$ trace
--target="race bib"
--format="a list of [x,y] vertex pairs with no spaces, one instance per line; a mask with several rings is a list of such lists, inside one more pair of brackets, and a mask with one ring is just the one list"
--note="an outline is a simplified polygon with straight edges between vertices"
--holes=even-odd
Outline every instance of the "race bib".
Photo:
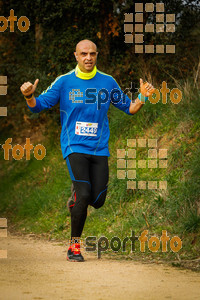
[[79,122],[76,122],[75,133],[75,134],[79,135],[88,136],[97,136],[98,123]]

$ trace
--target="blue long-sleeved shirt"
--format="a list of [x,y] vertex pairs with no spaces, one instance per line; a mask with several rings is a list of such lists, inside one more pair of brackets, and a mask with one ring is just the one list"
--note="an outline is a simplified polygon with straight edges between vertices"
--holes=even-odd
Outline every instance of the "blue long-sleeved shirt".
[[110,103],[121,110],[130,115],[129,108],[131,101],[122,91],[113,77],[97,70],[96,74],[93,78],[86,80],[77,77],[74,69],[68,73],[60,76],[40,95],[36,99],[36,106],[32,108],[33,107],[28,106],[33,113],[39,112],[45,109],[48,109],[55,105],[60,101],[60,115],[62,128],[60,137],[62,154],[64,159],[70,154],[74,152],[103,156],[110,156],[108,146],[108,142],[110,134],[107,113]]

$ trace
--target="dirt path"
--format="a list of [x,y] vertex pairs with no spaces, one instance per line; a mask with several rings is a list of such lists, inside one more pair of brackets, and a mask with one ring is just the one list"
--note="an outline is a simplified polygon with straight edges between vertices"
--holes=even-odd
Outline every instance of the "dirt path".
[[85,263],[74,263],[66,261],[66,247],[54,243],[41,240],[35,240],[28,237],[20,237],[8,235],[8,238],[1,239],[0,248],[8,250],[8,259],[0,259],[0,300],[47,299],[67,299],[71,300],[86,299],[98,300],[113,299],[154,299],[200,299],[200,274],[185,270],[179,270],[163,265],[149,265],[131,261],[121,261],[109,260],[104,258],[97,260],[96,255],[85,253]]

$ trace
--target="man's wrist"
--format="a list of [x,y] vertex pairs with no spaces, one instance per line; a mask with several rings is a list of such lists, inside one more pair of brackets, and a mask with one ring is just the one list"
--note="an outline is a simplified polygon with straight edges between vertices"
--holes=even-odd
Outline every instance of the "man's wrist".
[[33,94],[31,94],[27,96],[24,96],[24,98],[28,101],[32,100],[33,98]]
[[138,97],[140,101],[145,103],[148,99],[148,97],[146,97],[140,93],[138,96]]

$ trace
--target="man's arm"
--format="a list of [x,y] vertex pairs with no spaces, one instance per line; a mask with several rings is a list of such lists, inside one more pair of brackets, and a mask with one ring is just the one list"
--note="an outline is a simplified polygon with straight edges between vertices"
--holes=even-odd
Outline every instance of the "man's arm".
[[133,103],[132,101],[129,108],[129,112],[132,114],[134,114],[138,112],[144,104],[145,103],[143,103],[138,99],[140,98],[136,98],[135,102]]
[[[144,84],[142,79],[140,79],[140,92],[144,97],[148,97],[153,94],[154,90],[155,90],[153,86],[149,83],[147,82],[145,83]],[[138,98],[137,97],[134,103],[131,102],[130,104],[129,111],[131,114],[134,114],[138,112],[144,104],[145,102],[142,101]]]
[[34,113],[38,113],[44,110],[50,109],[52,107],[57,104],[60,98],[60,91],[62,84],[62,76],[58,76],[44,92],[37,97],[34,97],[34,93],[38,83],[39,79],[36,80],[34,84],[32,84],[29,82],[24,83],[20,88],[20,89],[26,100],[29,110]]
[[26,98],[25,98],[28,105],[28,106],[33,107],[37,106],[36,105],[36,100],[34,96],[34,93],[30,99]]

